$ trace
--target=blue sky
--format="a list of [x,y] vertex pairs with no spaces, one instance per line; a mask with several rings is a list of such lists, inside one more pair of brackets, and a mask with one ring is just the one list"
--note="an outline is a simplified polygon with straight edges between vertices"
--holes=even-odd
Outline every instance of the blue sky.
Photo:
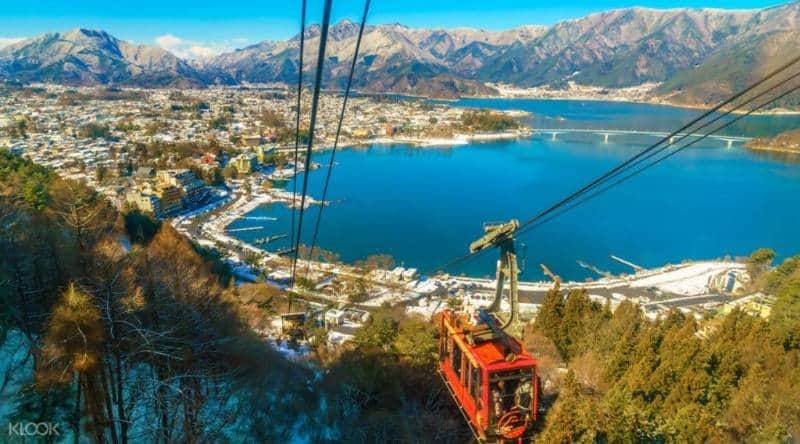
[[[269,0],[254,1],[230,0],[212,2],[180,0],[0,0],[0,44],[46,32],[82,27],[106,30],[121,39],[164,47],[184,56],[197,56],[249,45],[265,39],[285,39],[295,34],[299,28],[300,0],[283,1]],[[637,0],[565,0],[560,2],[535,0],[373,0],[369,21],[373,23],[400,23],[415,27],[454,27],[463,26],[495,30],[506,29],[525,24],[550,24],[604,10],[636,6],[659,8],[682,7],[703,7],[737,9],[761,8],[786,2],[781,0]],[[357,18],[363,5],[361,0],[334,0],[334,19]],[[309,0],[309,22],[320,22],[322,0]]]

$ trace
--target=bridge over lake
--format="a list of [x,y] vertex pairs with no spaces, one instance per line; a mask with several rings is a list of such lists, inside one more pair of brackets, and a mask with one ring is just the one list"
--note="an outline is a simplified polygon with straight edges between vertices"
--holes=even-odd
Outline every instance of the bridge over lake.
[[[595,134],[603,137],[603,142],[608,143],[610,137],[615,135],[619,136],[623,135],[646,136],[662,138],[668,137],[672,133],[657,131],[635,130],[599,129],[577,128],[531,128],[532,134],[547,134],[551,135],[551,140],[557,140],[558,134]],[[746,143],[752,139],[748,137],[730,136],[711,134],[706,138],[720,140],[726,142],[729,149],[736,142]],[[684,137],[691,138],[698,138],[704,136],[704,134],[694,133],[679,133],[670,137],[670,144],[675,143],[676,139]]]

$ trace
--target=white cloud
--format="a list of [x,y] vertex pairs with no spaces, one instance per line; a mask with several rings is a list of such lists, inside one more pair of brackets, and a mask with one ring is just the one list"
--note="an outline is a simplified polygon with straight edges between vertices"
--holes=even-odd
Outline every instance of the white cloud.
[[0,48],[11,45],[15,43],[19,42],[26,39],[23,37],[0,37]]
[[171,34],[167,34],[155,38],[155,42],[160,46],[165,49],[172,49],[177,47],[183,43],[184,41],[180,38]]
[[206,47],[197,45],[194,45],[187,49],[190,55],[198,58],[202,58],[211,57],[216,55],[220,53],[221,51],[210,47]]
[[204,58],[209,58],[224,52],[230,51],[245,44],[249,41],[247,38],[235,38],[217,42],[203,42],[184,39],[172,34],[166,34],[156,37],[154,40],[157,45],[162,48],[171,52],[179,57],[187,59]]

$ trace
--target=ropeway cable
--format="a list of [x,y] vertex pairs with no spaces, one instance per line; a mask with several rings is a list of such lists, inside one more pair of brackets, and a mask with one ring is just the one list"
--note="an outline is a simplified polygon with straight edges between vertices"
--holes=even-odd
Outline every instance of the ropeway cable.
[[[800,57],[798,56],[761,79],[703,114],[626,161],[621,163],[583,187],[525,222],[521,225],[517,232],[533,224],[567,204],[625,171],[631,164],[635,165],[653,156],[649,156],[641,160],[645,156],[673,137],[679,136],[682,141],[698,129],[682,134],[685,130],[728,105],[737,99],[757,88],[798,62]],[[487,250],[482,250],[476,253],[468,253],[447,262],[432,271],[441,271],[464,262]],[[743,102],[746,104],[778,87],[773,86],[755,97]],[[712,123],[729,114],[743,105],[741,105],[731,110],[723,111]],[[781,82],[778,86],[783,84],[797,75]],[[705,129],[710,123],[699,127]]]
[[[723,129],[733,123],[751,114],[757,110],[783,97],[796,90],[798,88],[793,89],[779,96],[764,103],[744,114],[739,116],[732,121],[706,134],[666,156],[670,157],[680,151],[696,143],[714,133]],[[756,96],[749,99],[743,103],[727,112],[722,114],[709,123],[710,124],[731,113],[745,105],[783,85],[789,81],[800,76],[799,72]],[[461,264],[481,254],[488,250],[482,250],[476,253],[468,253],[446,263],[433,271],[440,271]],[[608,186],[584,200],[588,200],[612,188],[631,177],[627,177],[612,186]],[[522,228],[518,229],[515,233],[520,234],[524,234],[532,228],[541,225],[538,223],[534,225],[529,224]],[[553,220],[574,207],[568,207],[543,221]],[[641,160],[648,159],[658,153],[654,153]],[[671,144],[659,151],[660,153],[664,149],[675,144]],[[682,140],[688,136],[684,135],[681,139]],[[641,170],[649,168],[651,164]],[[634,175],[638,173],[642,171],[637,171]],[[702,126],[705,128],[708,124]]]
[[[731,114],[735,113],[746,105],[781,87],[800,76],[800,70],[798,72],[775,85],[750,98],[724,113],[720,113],[713,119],[694,129],[692,133],[685,133],[675,141],[671,141],[667,144],[639,159],[627,167],[630,169],[640,164],[666,150],[680,143],[684,140],[690,137],[694,137],[698,136],[700,131],[708,127],[714,123]],[[622,171],[606,179],[606,182],[622,174]],[[719,128],[715,131],[719,131],[722,128]]]
[[[800,85],[774,98],[769,100],[715,129],[699,137],[698,138],[627,176],[583,198],[573,205],[566,207],[544,219],[536,223],[517,230],[516,234],[524,234],[533,229],[562,215],[570,210],[624,182],[645,170],[706,138],[711,135],[727,127],[767,105],[784,97],[800,88]],[[799,73],[783,81],[777,85],[748,100],[722,116],[726,116],[735,110],[740,108],[744,105],[778,88],[787,82],[798,77]],[[475,254],[466,254],[446,264],[445,267],[451,267],[462,263],[479,255],[486,250],[482,250]],[[719,120],[717,117],[714,121]]]
[[349,73],[338,122],[333,146],[328,167],[324,186],[315,225],[310,249],[308,255],[305,273],[308,273],[316,244],[324,208],[326,202],[330,179],[334,165],[334,161],[337,149],[347,105],[351,89],[354,74],[370,5],[370,0],[366,0],[360,25],[353,57]]
[[291,226],[290,245],[294,246],[295,240],[295,223],[297,184],[297,170],[299,147],[301,104],[303,78],[305,27],[307,0],[302,0],[301,15],[301,25],[299,51],[299,60],[296,107],[295,132],[295,137],[293,166],[294,175],[292,195],[291,216]]
[[303,184],[301,197],[297,230],[297,235],[295,240],[290,285],[294,286],[295,280],[299,246],[301,237],[303,220],[308,187],[308,181],[310,169],[310,164],[313,146],[315,129],[324,64],[325,53],[330,22],[332,0],[324,0],[323,17],[315,77],[309,126],[308,141],[304,163]]
[[542,220],[519,231],[519,234],[523,234],[548,222],[571,210],[596,197],[636,176],[644,171],[673,156],[683,150],[703,140],[713,134],[724,129],[768,105],[800,89],[800,84],[775,97],[766,101],[745,113],[739,115],[735,118],[725,123],[713,130],[677,149],[659,158],[639,169],[627,175],[605,187],[598,190],[591,194],[584,197],[572,205],[563,209],[547,218]]
[[[578,197],[635,161],[655,149],[663,143],[668,142],[670,138],[678,136],[692,126],[709,116],[719,111],[737,99],[743,96],[773,78],[793,65],[800,61],[800,55],[753,84],[701,115],[679,129],[666,136],[657,142],[631,158],[623,162],[581,188],[566,197],[550,207],[542,211],[527,221],[520,225],[520,229],[535,222],[556,210],[570,201]],[[724,114],[729,114],[729,111],[724,111]]]

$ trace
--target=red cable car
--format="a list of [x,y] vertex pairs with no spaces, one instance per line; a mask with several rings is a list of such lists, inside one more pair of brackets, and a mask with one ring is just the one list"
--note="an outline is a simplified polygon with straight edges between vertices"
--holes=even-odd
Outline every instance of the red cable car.
[[[499,247],[501,255],[497,269],[497,285],[495,299],[489,307],[477,311],[478,316],[473,321],[468,314],[458,314],[450,310],[443,311],[438,319],[440,332],[439,345],[439,371],[446,385],[479,442],[505,443],[530,441],[537,418],[538,394],[537,360],[525,351],[520,341],[509,331],[519,335],[518,280],[518,270],[513,234],[520,228],[516,219],[506,223],[484,225],[485,235],[470,245],[471,254],[492,247]],[[509,294],[511,313],[505,320],[497,316],[503,292],[503,284],[507,278],[510,283]]]
[[487,330],[485,325],[472,325],[468,317],[446,309],[439,318],[440,329],[439,350],[439,370],[451,394],[480,442],[523,442],[530,439],[537,416],[538,386],[536,359],[524,350],[519,340],[509,335],[494,335],[484,340],[479,339],[480,334]]

